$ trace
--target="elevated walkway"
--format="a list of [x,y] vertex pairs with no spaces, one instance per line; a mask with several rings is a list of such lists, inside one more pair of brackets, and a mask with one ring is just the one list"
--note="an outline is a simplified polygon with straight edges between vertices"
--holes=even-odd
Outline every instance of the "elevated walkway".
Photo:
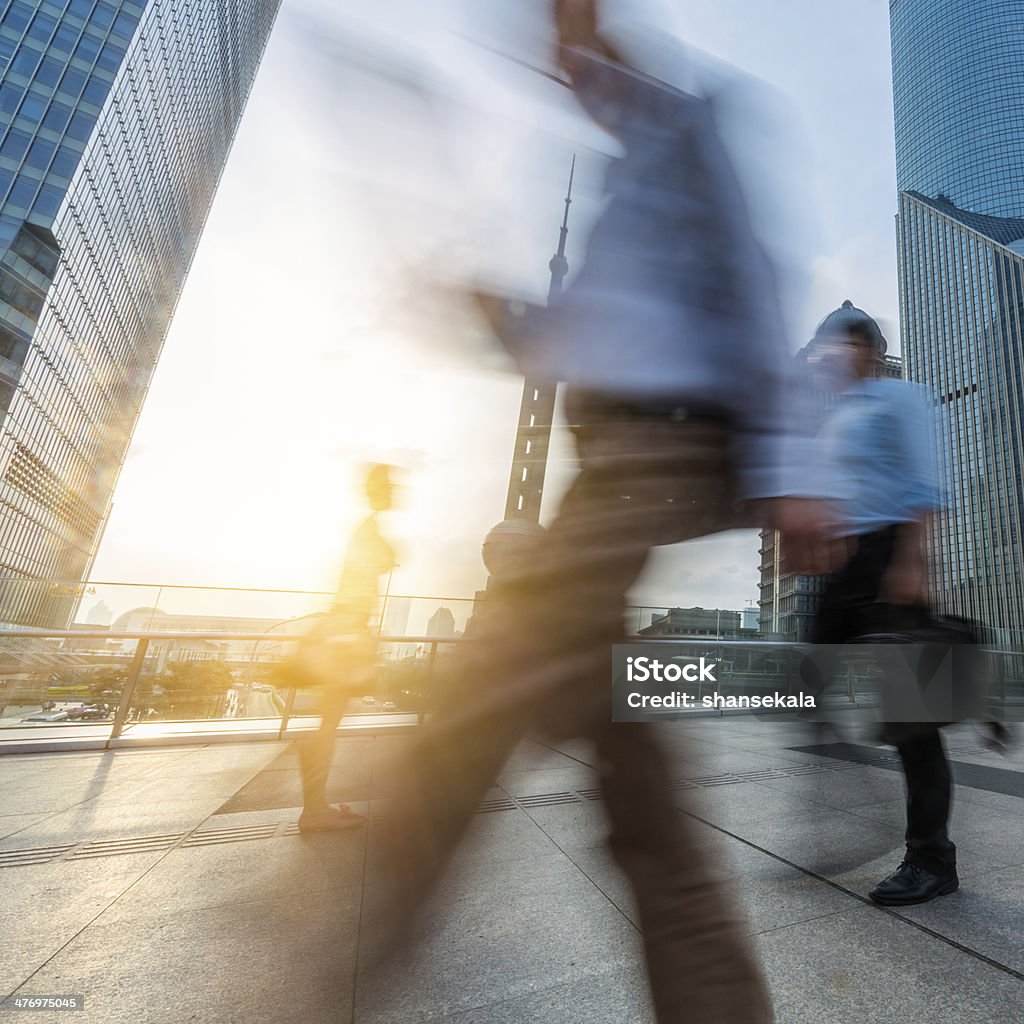
[[[407,731],[382,731],[339,739],[330,795],[371,812],[369,827],[331,835],[300,836],[296,829],[299,794],[293,743],[282,741],[19,755],[0,758],[0,878],[4,891],[5,926],[0,934],[0,996],[85,996],[85,1010],[76,1016],[37,1010],[34,1022],[273,1022],[395,1024],[436,1019],[468,1024],[645,1024],[650,1021],[637,920],[627,887],[604,848],[605,825],[591,749],[583,742],[550,745],[533,738],[522,743],[472,824],[471,834],[435,900],[428,944],[396,968],[385,992],[371,999],[362,982],[360,955],[380,895],[375,840],[379,767],[407,741]],[[1024,1015],[1024,752],[1002,757],[983,750],[972,728],[953,728],[947,737],[958,781],[952,832],[960,850],[961,890],[922,907],[886,911],[865,903],[866,890],[898,865],[902,848],[902,780],[892,751],[851,736],[848,744],[818,742],[795,723],[707,717],[658,727],[672,749],[680,810],[697,816],[700,840],[716,851],[725,879],[745,908],[749,931],[771,985],[779,1024],[904,1024],[909,1020],[1019,1024]]]

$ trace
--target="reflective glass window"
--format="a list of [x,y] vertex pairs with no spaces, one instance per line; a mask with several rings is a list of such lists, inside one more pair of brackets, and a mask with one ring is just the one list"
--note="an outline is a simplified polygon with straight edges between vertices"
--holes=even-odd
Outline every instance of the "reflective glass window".
[[63,132],[71,116],[72,110],[69,106],[58,102],[52,102],[42,122],[43,127],[59,133]]
[[0,22],[2,25],[20,33],[28,24],[33,12],[31,8],[20,0],[14,0]]
[[80,160],[80,154],[61,147],[58,151],[50,167],[50,173],[58,175],[65,178],[71,178]]
[[73,56],[87,63],[92,64],[95,60],[100,48],[100,43],[95,37],[88,35],[83,35],[78,44]]
[[32,78],[42,56],[41,51],[22,45],[18,50],[11,64],[11,69]]
[[17,109],[25,89],[12,83],[6,83],[0,86],[0,112],[11,114]]
[[25,160],[28,165],[37,169],[44,170],[48,166],[56,148],[55,143],[39,138],[32,143]]
[[50,49],[59,51],[65,53],[71,53],[80,34],[80,30],[69,25],[62,23],[58,28],[50,44]]
[[44,44],[48,43],[54,33],[57,23],[55,19],[39,12],[33,21],[26,36],[37,40]]
[[73,139],[84,142],[88,140],[96,120],[94,115],[79,111],[72,116],[66,131],[67,136]]
[[63,68],[63,63],[47,56],[42,62],[37,70],[35,77],[36,82],[48,88],[55,86],[60,79]]
[[48,99],[29,93],[25,98],[18,113],[19,116],[34,124],[38,124],[47,106]]
[[86,86],[82,97],[88,102],[102,106],[110,87],[110,83],[91,78]]
[[70,96],[76,99],[79,97],[86,81],[86,76],[81,72],[72,68],[68,68],[64,75],[60,85],[60,91],[66,93]]
[[55,217],[64,198],[64,192],[53,187],[44,185],[41,189],[32,207],[34,211],[46,217]]
[[117,8],[106,0],[102,0],[97,5],[92,14],[90,19],[92,23],[102,28],[106,28],[110,27],[114,20],[117,12]]
[[0,146],[0,155],[18,161],[23,158],[31,141],[31,136],[24,132],[11,129]]
[[24,351],[28,343],[13,331],[0,326],[0,356],[10,360],[16,360]]
[[108,71],[115,72],[119,69],[124,56],[125,49],[113,43],[107,43],[103,48],[97,62],[98,66]]
[[119,36],[125,39],[130,39],[134,33],[137,23],[137,18],[127,14],[123,13],[117,16],[114,22],[111,30],[114,35]]
[[28,209],[36,193],[38,186],[36,182],[23,178],[19,178],[15,183],[8,196],[7,202],[13,206],[21,208]]

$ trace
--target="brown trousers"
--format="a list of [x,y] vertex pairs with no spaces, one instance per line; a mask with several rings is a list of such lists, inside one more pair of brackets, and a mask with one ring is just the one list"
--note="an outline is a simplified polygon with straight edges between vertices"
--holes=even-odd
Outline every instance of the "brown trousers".
[[668,761],[657,741],[655,726],[611,723],[611,645],[624,639],[625,596],[643,568],[652,547],[702,536],[730,526],[734,511],[726,424],[663,410],[629,407],[585,395],[570,395],[567,409],[574,424],[581,469],[546,536],[515,577],[499,582],[497,601],[501,602],[462,659],[462,669],[437,713],[423,728],[401,779],[384,849],[399,889],[398,912],[407,923],[424,901],[481,799],[527,730],[593,738],[600,760],[602,793],[612,825],[609,846],[633,888],[639,908],[654,1003],[660,1024],[688,1021],[715,1024],[764,1024],[772,1019],[770,1000],[729,901],[718,885],[707,854],[690,839],[690,821],[673,804]]

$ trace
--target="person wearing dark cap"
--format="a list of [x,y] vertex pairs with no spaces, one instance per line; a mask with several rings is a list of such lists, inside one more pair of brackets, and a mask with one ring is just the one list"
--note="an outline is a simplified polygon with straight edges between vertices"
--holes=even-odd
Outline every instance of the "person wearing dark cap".
[[[845,563],[828,578],[813,632],[813,643],[827,645],[844,644],[870,634],[894,633],[921,623],[928,615],[928,569],[923,542],[931,515],[944,505],[935,451],[934,415],[927,391],[918,385],[882,376],[887,343],[876,321],[848,300],[821,323],[812,344],[819,361],[833,365],[840,377],[838,395],[823,428],[823,449],[834,493],[839,496],[835,545]],[[893,736],[905,773],[907,796],[906,854],[898,869],[869,892],[870,899],[882,905],[906,905],[924,902],[957,890],[956,848],[947,836],[951,789],[950,772],[937,725],[921,725]]]

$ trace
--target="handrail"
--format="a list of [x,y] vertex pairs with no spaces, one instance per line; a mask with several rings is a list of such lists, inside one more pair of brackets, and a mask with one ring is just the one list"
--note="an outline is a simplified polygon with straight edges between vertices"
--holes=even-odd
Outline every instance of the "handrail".
[[[302,638],[303,633],[284,633],[277,631],[255,632],[143,631],[59,630],[0,630],[0,639],[100,639],[123,640],[137,639],[156,640],[251,640],[255,642],[280,641],[296,641]],[[379,639],[384,643],[406,642],[411,643],[440,642],[459,642],[463,637],[413,636],[395,636],[384,635]]]
[[[294,641],[301,638],[302,633],[283,633],[279,631],[252,632],[144,631],[65,630],[12,630],[0,629],[0,639],[100,639],[123,640],[137,639],[158,640],[249,640],[265,642],[269,640]],[[793,641],[773,641],[754,639],[731,639],[712,637],[645,637],[636,636],[627,638],[628,643],[659,644],[698,644],[740,646],[780,647],[787,648],[806,645]],[[384,634],[379,637],[381,643],[459,643],[473,638],[462,636],[410,635],[392,635]]]

